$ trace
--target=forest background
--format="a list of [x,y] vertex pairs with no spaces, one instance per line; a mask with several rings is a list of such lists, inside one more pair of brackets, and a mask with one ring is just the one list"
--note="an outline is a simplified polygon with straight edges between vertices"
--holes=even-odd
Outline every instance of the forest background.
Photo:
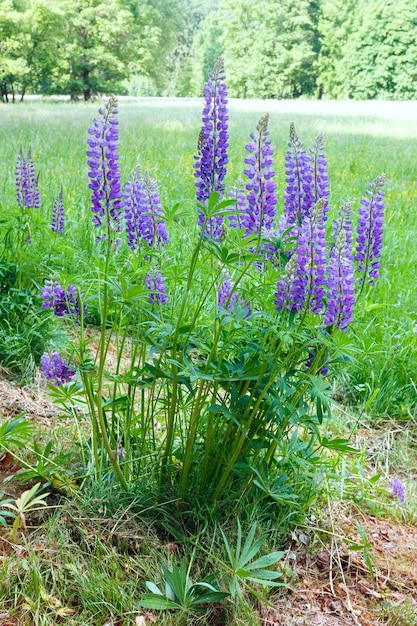
[[88,100],[96,94],[116,93],[137,96],[200,96],[205,79],[217,57],[224,55],[230,96],[242,98],[296,98],[413,99],[417,97],[417,16],[415,0],[237,0],[58,0],[0,0],[0,99],[5,102],[21,99],[27,94],[64,94],[71,98]]

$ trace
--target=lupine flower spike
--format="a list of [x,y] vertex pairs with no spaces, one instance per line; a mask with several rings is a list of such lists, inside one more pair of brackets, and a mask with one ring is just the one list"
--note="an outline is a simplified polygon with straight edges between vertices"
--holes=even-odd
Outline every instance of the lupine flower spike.
[[113,95],[103,108],[99,109],[100,119],[93,119],[93,125],[88,129],[89,136],[87,142],[89,147],[87,151],[90,181],[89,186],[92,191],[92,202],[91,209],[94,215],[92,222],[98,227],[104,226],[105,232],[96,238],[100,240],[111,236],[111,231],[119,231],[123,210],[123,198],[120,181],[121,175],[119,169],[118,140],[119,138],[117,100]]
[[146,277],[146,286],[150,293],[148,299],[148,303],[151,304],[155,303],[160,304],[166,304],[167,300],[165,283],[162,274],[158,269],[156,271],[148,273]]
[[292,122],[290,125],[288,149],[285,160],[286,178],[286,185],[284,199],[284,213],[280,221],[280,230],[281,234],[289,230],[288,236],[296,236],[298,228],[305,218],[310,216],[311,209],[315,203],[316,199],[313,193],[313,173],[311,165],[311,158],[303,148],[303,144],[296,133],[295,126]]
[[274,153],[268,130],[269,115],[265,114],[260,120],[256,128],[256,133],[250,135],[251,141],[245,146],[250,155],[245,158],[246,168],[243,173],[249,178],[246,188],[248,192],[246,212],[242,219],[247,235],[257,235],[262,231],[268,231],[274,228],[277,199],[275,193],[276,185],[273,180],[275,176],[273,156]]
[[61,235],[63,234],[65,220],[63,198],[63,192],[62,187],[54,204],[52,212],[51,228],[52,232]]
[[330,326],[334,324],[343,331],[347,330],[348,324],[353,321],[353,311],[355,302],[354,287],[354,272],[352,248],[352,236],[351,205],[347,202],[340,211],[339,219],[334,221],[332,233],[334,244],[331,250],[328,268],[328,280],[327,308],[323,324]]
[[126,184],[124,192],[124,202],[127,238],[129,246],[135,251],[141,240],[145,241],[151,247],[162,245],[168,243],[168,235],[166,226],[163,220],[163,211],[157,184],[149,175],[146,171],[142,173],[139,167],[133,173],[132,177]]
[[329,188],[328,170],[324,144],[324,138],[321,132],[314,141],[312,146],[309,150],[310,154],[309,158],[311,165],[313,178],[312,179],[312,188],[314,200],[316,202],[322,198],[326,199],[323,206],[323,220],[326,221],[328,209],[328,197],[330,193]]
[[223,270],[218,287],[217,293],[218,297],[218,307],[227,308],[231,313],[233,310],[233,303],[237,302],[238,298],[238,293],[235,291],[231,296],[232,283],[230,275],[227,270]]
[[361,283],[364,284],[367,278],[371,286],[379,276],[380,261],[382,246],[382,242],[384,215],[384,205],[383,198],[386,179],[385,175],[381,175],[375,179],[366,193],[366,197],[362,198],[359,210],[359,216],[357,230],[357,240],[355,260],[358,263],[357,268],[358,273],[362,274]]
[[[204,105],[202,117],[202,128],[199,136],[198,147],[198,154],[195,158],[196,196],[200,203],[206,206],[210,195],[214,192],[218,192],[221,199],[224,192],[224,181],[228,159],[227,149],[228,145],[228,132],[227,91],[223,59],[219,58],[216,63],[207,83],[204,88]],[[223,216],[212,217],[206,225],[204,236],[209,237],[216,241],[220,240],[223,230]],[[200,228],[204,226],[205,218],[204,213],[200,210],[198,221]]]
[[40,208],[40,196],[39,191],[38,176],[35,175],[34,165],[31,150],[29,149],[26,159],[21,148],[17,161],[15,173],[16,185],[16,195],[17,203],[20,208],[29,209],[29,208],[38,209]]
[[43,375],[55,386],[59,386],[67,382],[70,382],[75,375],[76,370],[65,361],[58,352],[53,352],[49,354],[45,353],[43,354],[40,361]]
[[[70,314],[80,317],[81,313],[79,302],[79,295],[75,287],[69,284],[67,290],[64,290],[57,281],[46,280],[41,295],[43,300],[42,309],[53,309],[54,315],[61,317]],[[84,316],[87,312],[86,305],[84,303],[83,305]]]

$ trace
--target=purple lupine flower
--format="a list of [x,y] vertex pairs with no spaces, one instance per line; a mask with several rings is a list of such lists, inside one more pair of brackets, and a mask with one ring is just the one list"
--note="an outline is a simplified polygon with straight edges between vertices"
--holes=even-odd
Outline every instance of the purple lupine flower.
[[149,294],[148,301],[149,304],[157,303],[160,304],[166,304],[167,300],[165,283],[161,272],[158,270],[147,274],[146,279],[146,287],[151,293]]
[[68,362],[64,361],[58,352],[53,352],[49,354],[44,352],[40,360],[43,375],[55,386],[59,386],[67,382],[71,381],[74,376],[75,376],[76,370],[69,365]]
[[87,142],[89,147],[87,151],[89,171],[88,175],[90,179],[89,187],[92,191],[92,202],[91,209],[94,215],[92,222],[98,227],[104,225],[107,232],[96,239],[100,240],[106,238],[111,230],[120,231],[120,221],[123,211],[123,195],[121,189],[119,165],[118,144],[119,135],[117,113],[117,99],[112,95],[103,108],[99,109],[100,118],[93,120],[92,126],[88,130],[89,135]]
[[309,308],[312,312],[317,313],[321,311],[323,307],[323,301],[325,281],[326,255],[326,236],[324,224],[324,210],[325,198],[321,198],[312,209],[310,216],[305,219],[300,228],[299,240],[304,239],[308,247],[308,256],[306,265],[299,270],[303,273],[307,273],[306,295],[309,300]]
[[355,261],[357,261],[357,271],[363,274],[360,282],[364,283],[368,277],[368,281],[372,285],[379,275],[380,262],[379,260],[381,255],[384,215],[384,204],[383,200],[386,177],[384,174],[375,179],[366,192],[367,197],[362,198],[359,210],[359,216],[357,230],[356,250]]
[[293,310],[297,311],[301,310],[305,302],[305,285],[301,284],[298,278],[298,261],[297,254],[293,254],[290,258],[286,265],[283,273],[278,280],[277,289],[275,296],[275,304],[278,311],[284,310],[289,311]]
[[347,330],[348,325],[353,321],[353,311],[355,303],[354,286],[354,272],[352,248],[352,234],[351,205],[347,202],[340,211],[338,220],[334,220],[332,235],[334,239],[334,244],[331,250],[329,264],[327,270],[328,274],[327,283],[328,287],[327,300],[327,308],[324,319],[324,324],[330,326],[334,324],[343,331]]
[[390,483],[390,485],[389,485],[391,489],[393,499],[398,499],[398,503],[399,505],[403,505],[405,501],[406,497],[405,496],[405,489],[403,484],[399,478],[395,477]]
[[[69,284],[67,290],[64,290],[57,281],[45,280],[45,284],[41,294],[43,300],[42,309],[52,309],[55,315],[60,317],[70,314],[80,317],[81,313],[79,302],[79,295],[75,287]],[[84,316],[87,312],[86,305],[84,303],[83,305]]]
[[168,235],[166,226],[163,220],[163,211],[157,183],[149,175],[146,171],[142,173],[139,167],[133,173],[132,177],[126,184],[124,192],[124,205],[128,245],[134,250],[138,245],[140,240],[144,240],[151,247],[168,243]]
[[16,193],[17,203],[20,208],[29,209],[29,208],[40,209],[40,196],[39,191],[38,176],[36,176],[34,166],[32,154],[30,148],[25,159],[24,155],[21,147],[16,165],[15,173],[16,183]]
[[256,128],[257,132],[250,135],[251,141],[245,146],[250,155],[245,158],[246,168],[244,172],[249,179],[246,188],[248,192],[246,209],[242,219],[247,235],[258,235],[262,229],[269,230],[274,228],[277,199],[275,193],[276,185],[273,180],[275,176],[273,156],[274,152],[271,141],[268,137],[269,133],[268,127],[269,115],[265,114],[259,121]]
[[[204,88],[204,105],[202,117],[202,128],[200,132],[198,144],[198,154],[195,158],[196,195],[198,202],[206,206],[210,195],[214,192],[218,192],[221,199],[224,192],[224,179],[226,174],[228,140],[227,86],[225,81],[224,62],[220,57],[215,64],[212,72]],[[223,230],[223,216],[218,216],[210,219],[206,225],[204,235],[216,241],[220,240]],[[198,224],[203,227],[206,219],[203,212],[199,210]]]
[[243,222],[244,216],[246,212],[246,197],[244,187],[244,182],[240,179],[236,181],[236,184],[230,190],[229,197],[235,199],[235,212],[229,215],[229,224],[231,228],[235,228],[239,230],[243,228]]
[[[311,163],[311,158],[303,148],[303,144],[296,133],[294,122],[290,124],[288,149],[285,160],[286,178],[286,186],[284,198],[284,213],[280,221],[280,232],[283,233],[289,229],[299,226],[310,213],[316,201],[313,191],[313,173]],[[290,235],[292,236],[296,235],[296,231]]]
[[325,198],[323,209],[323,218],[326,222],[328,209],[328,196],[330,195],[328,173],[327,161],[325,153],[324,138],[321,132],[314,141],[312,146],[309,150],[310,154],[308,158],[310,162],[313,176],[312,179],[312,191],[315,203],[322,198]]
[[51,228],[52,232],[60,235],[63,234],[65,220],[63,198],[63,192],[62,187],[54,204],[52,212]]
[[230,275],[227,270],[223,270],[221,275],[220,280],[217,291],[218,295],[218,306],[223,308],[227,308],[231,313],[233,310],[233,303],[238,301],[238,294],[236,291],[231,294],[232,287],[232,283]]

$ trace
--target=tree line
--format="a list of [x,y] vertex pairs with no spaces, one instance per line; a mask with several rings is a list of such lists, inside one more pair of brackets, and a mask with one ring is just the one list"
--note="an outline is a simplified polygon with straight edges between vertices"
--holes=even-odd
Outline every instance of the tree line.
[[0,98],[4,101],[22,99],[26,93],[53,94],[69,94],[72,99],[90,99],[94,94],[111,93],[145,95],[199,96],[208,73],[219,56],[224,56],[230,96],[246,98],[294,98],[299,97],[412,99],[417,97],[417,0],[61,0],[0,0]]

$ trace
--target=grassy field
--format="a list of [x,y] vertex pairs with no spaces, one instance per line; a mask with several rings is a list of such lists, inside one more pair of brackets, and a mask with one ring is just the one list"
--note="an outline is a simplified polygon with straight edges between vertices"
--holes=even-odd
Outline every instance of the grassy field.
[[[417,117],[410,103],[344,102],[232,101],[230,105],[230,156],[226,183],[229,188],[242,174],[246,142],[260,116],[269,110],[271,136],[275,151],[279,204],[282,211],[285,180],[284,163],[289,124],[294,120],[299,135],[308,147],[319,131],[325,134],[331,189],[331,212],[335,213],[344,201],[352,200],[355,211],[369,183],[382,172],[387,174],[386,221],[381,279],[362,304],[356,327],[357,343],[362,352],[360,364],[352,366],[342,387],[349,401],[362,404],[378,389],[372,408],[377,415],[387,414],[405,417],[417,406],[417,396],[414,386],[417,373],[416,347],[417,295],[415,288],[415,271],[417,252],[414,241],[417,230],[417,170],[415,158],[417,131]],[[0,153],[3,173],[0,185],[0,204],[4,208],[13,203],[15,194],[14,168],[19,148],[31,148],[40,178],[43,210],[47,215],[62,184],[68,223],[66,243],[89,254],[85,231],[89,210],[85,152],[86,131],[96,113],[97,103],[81,105],[33,100],[18,106],[3,106],[0,122]],[[177,201],[190,217],[195,214],[194,197],[193,158],[200,126],[201,102],[197,100],[122,99],[120,106],[120,148],[122,176],[125,181],[136,164],[148,169],[158,181],[163,203],[170,207]]]
[[[324,626],[413,626],[417,624],[415,559],[417,507],[416,502],[417,324],[416,249],[417,221],[417,113],[411,103],[380,103],[231,101],[230,106],[230,147],[226,189],[242,176],[245,145],[260,116],[269,111],[271,138],[274,145],[280,213],[283,207],[288,129],[292,121],[307,148],[319,132],[324,132],[331,186],[330,209],[332,216],[347,199],[356,211],[369,183],[381,173],[386,173],[386,221],[380,279],[359,303],[347,343],[351,357],[332,383],[334,415],[324,430],[329,437],[350,437],[358,454],[331,455],[317,473],[317,481],[324,479],[314,509],[299,516],[297,529],[286,518],[287,505],[281,503],[282,527],[275,527],[267,515],[248,514],[246,531],[256,519],[260,532],[269,532],[268,550],[285,550],[278,567],[286,587],[269,594],[269,603],[247,590],[224,607],[214,602],[208,612],[196,613],[185,608],[172,612],[146,611],[137,604],[149,580],[163,586],[161,564],[172,568],[185,556],[195,583],[216,570],[215,586],[223,587],[233,572],[220,528],[224,528],[229,542],[238,549],[237,527],[233,514],[222,527],[214,514],[195,536],[180,519],[169,522],[169,501],[149,504],[141,492],[120,494],[110,480],[96,480],[77,492],[59,484],[55,473],[47,508],[28,512],[16,531],[0,531],[0,626],[53,626],[57,624],[112,626],[178,625],[293,626],[318,622]],[[7,232],[9,209],[15,205],[15,163],[20,148],[31,149],[40,180],[42,211],[31,243],[15,253],[29,278],[18,298],[25,299],[56,271],[70,283],[95,268],[85,150],[87,130],[97,113],[97,102],[81,104],[33,99],[18,106],[1,106],[0,129],[0,234]],[[180,207],[173,219],[191,232],[196,229],[193,163],[201,120],[201,100],[130,99],[120,101],[120,162],[124,182],[137,164],[148,169],[159,184],[163,204],[169,209],[178,202]],[[43,445],[52,437],[54,458],[70,453],[63,466],[80,471],[74,460],[90,443],[74,427],[75,420],[64,419],[47,401],[44,383],[32,382],[40,354],[19,368],[25,336],[29,345],[42,353],[42,334],[48,334],[63,346],[68,339],[46,325],[40,313],[19,326],[26,303],[16,298],[11,321],[21,332],[17,341],[4,332],[0,343],[0,415],[10,418],[24,411],[37,426]],[[53,203],[62,185],[66,212],[66,238],[50,237],[48,226]],[[0,493],[16,499],[27,486],[14,483],[6,457],[0,457]],[[389,496],[388,484],[396,474],[406,485],[407,499],[403,508]],[[176,260],[186,251],[187,242],[178,239]],[[165,527],[155,512],[157,507],[167,509]],[[2,258],[8,256],[8,240],[3,238]]]

